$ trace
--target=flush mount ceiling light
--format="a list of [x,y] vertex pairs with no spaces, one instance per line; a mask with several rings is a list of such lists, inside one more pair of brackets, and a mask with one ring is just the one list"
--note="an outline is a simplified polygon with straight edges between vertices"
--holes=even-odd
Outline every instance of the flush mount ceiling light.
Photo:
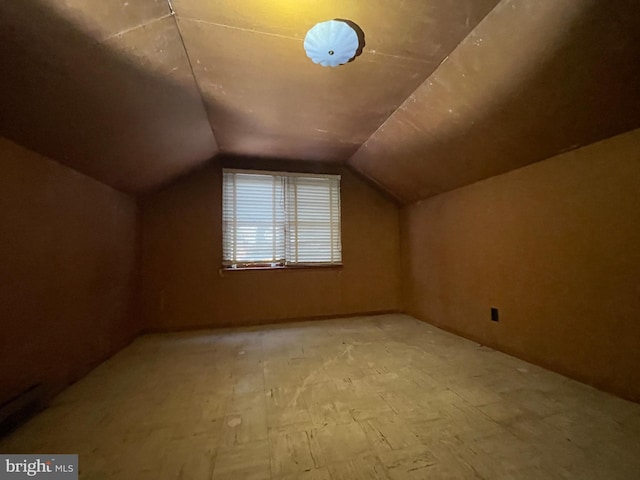
[[331,20],[319,23],[310,29],[306,35],[304,42],[304,48],[309,58],[315,63],[324,66],[336,67],[348,62],[356,56],[360,47],[360,40],[357,32],[350,24],[345,21],[337,20]]

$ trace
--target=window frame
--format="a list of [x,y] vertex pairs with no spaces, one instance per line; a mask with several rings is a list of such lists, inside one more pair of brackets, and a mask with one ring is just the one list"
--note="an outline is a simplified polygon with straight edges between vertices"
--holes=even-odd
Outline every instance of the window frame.
[[[222,259],[221,272],[278,270],[283,271],[289,270],[320,269],[343,269],[344,261],[342,246],[342,175],[338,173],[309,173],[293,171],[252,169],[248,168],[232,168],[222,167],[222,183],[221,196],[223,212],[221,217],[222,225]],[[225,182],[224,177],[225,173],[231,173],[255,175],[264,175],[274,177],[301,177],[306,178],[315,177],[327,179],[333,177],[338,179],[338,228],[340,247],[340,262],[305,262],[287,263],[286,254],[283,262],[246,262],[235,264],[225,264],[224,256],[225,244],[225,223],[224,211],[225,201]],[[286,242],[286,232],[285,234],[285,244]]]

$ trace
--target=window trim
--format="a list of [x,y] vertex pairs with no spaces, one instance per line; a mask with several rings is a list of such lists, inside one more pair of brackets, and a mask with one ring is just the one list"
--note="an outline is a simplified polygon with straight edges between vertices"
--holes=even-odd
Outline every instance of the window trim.
[[219,270],[224,273],[231,272],[244,272],[267,271],[288,271],[323,270],[341,270],[345,267],[343,263],[335,263],[333,264],[306,264],[304,265],[298,264],[275,266],[266,266],[262,265],[235,267],[222,265]]
[[[224,255],[222,258],[222,264],[220,268],[220,273],[232,272],[263,271],[286,271],[315,270],[319,269],[324,270],[341,270],[344,265],[344,253],[341,248],[341,262],[312,262],[290,263],[284,262],[276,263],[265,262],[245,263],[240,266],[230,265],[224,264]],[[247,174],[252,174],[274,176],[303,177],[336,178],[340,187],[339,192],[339,203],[340,221],[339,225],[340,243],[342,243],[342,194],[341,190],[342,180],[342,175],[334,173],[310,173],[275,170],[264,170],[236,168],[230,168],[222,167],[222,174],[223,183],[222,194],[222,202],[224,206],[224,173]],[[224,226],[222,232],[222,248],[224,251]]]

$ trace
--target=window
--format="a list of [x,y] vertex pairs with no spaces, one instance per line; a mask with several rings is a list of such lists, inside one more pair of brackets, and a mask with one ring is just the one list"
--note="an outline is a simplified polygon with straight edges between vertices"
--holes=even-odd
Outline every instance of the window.
[[339,265],[342,261],[341,250],[340,175],[295,174],[291,173],[245,171],[224,169],[223,174],[223,265],[232,268],[258,266]]

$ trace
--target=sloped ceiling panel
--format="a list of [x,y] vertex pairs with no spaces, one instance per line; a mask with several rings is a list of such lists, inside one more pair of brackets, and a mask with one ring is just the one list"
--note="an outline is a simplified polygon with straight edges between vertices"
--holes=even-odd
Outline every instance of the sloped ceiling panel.
[[123,191],[139,192],[155,188],[212,157],[218,150],[173,17],[166,1],[154,0],[118,1],[88,0],[25,0],[18,2],[1,2],[0,7],[0,54],[3,60],[3,71],[0,80],[3,109],[0,128],[7,137]]
[[[211,123],[221,148],[225,152],[244,155],[330,161],[346,161],[377,128],[438,65],[492,8],[497,0],[435,1],[416,0],[399,2],[392,0],[373,2],[367,0],[302,2],[290,0],[267,2],[260,0],[173,0],[173,5],[194,73],[204,98]],[[317,22],[341,17],[353,21],[365,32],[366,47],[363,54],[353,62],[338,68],[324,68],[314,64],[307,58],[302,46],[305,33]]]
[[511,170],[640,126],[640,19],[635,2],[628,0],[601,2],[585,0],[503,0],[477,27],[436,71],[404,103],[354,155],[349,163],[405,203],[415,201]]
[[[640,19],[633,0],[504,0],[494,9],[499,0],[320,0],[305,3],[298,0],[173,0],[173,10],[166,0],[25,0],[0,2],[0,53],[2,57],[0,134],[124,191],[142,192],[159,187],[212,157],[218,150],[213,129],[222,150],[229,154],[302,160],[345,161],[406,203],[456,188],[640,126]],[[366,32],[364,53],[352,63],[333,69],[312,64],[301,47],[306,31],[316,23],[333,18],[352,19]]]

